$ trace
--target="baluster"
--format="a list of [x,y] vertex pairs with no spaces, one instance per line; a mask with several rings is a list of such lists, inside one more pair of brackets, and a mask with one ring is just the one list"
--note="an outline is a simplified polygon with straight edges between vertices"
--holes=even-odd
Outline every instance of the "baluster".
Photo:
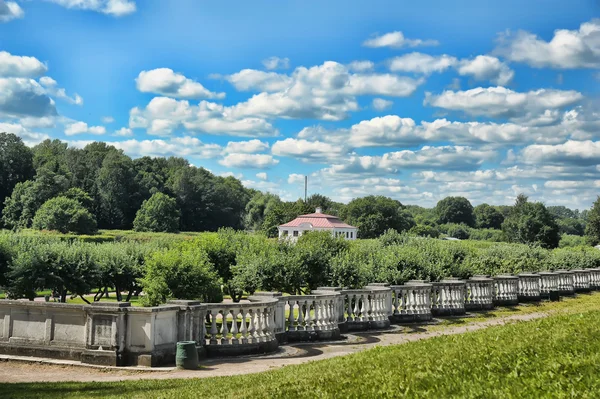
[[237,309],[233,309],[231,310],[233,318],[232,321],[231,333],[232,337],[231,339],[231,343],[235,345],[239,343],[238,340],[237,335],[239,331],[238,330],[237,319],[238,315],[238,311]]
[[229,310],[224,308],[221,312],[222,316],[221,337],[221,343],[222,345],[227,344],[229,344],[229,341],[228,337],[229,331],[227,321]]
[[243,307],[242,309],[240,309],[242,317],[241,322],[240,330],[241,338],[241,343],[243,344],[247,344],[248,342],[248,334],[247,336],[248,331],[246,321],[246,311]]
[[299,300],[298,301],[298,323],[297,330],[306,330],[305,320],[304,316],[305,300],[301,299]]
[[288,300],[287,302],[289,307],[288,324],[288,331],[295,331],[296,329],[294,323],[295,325],[295,318],[294,311],[295,301],[293,300]]
[[363,294],[361,294],[361,304],[362,302],[360,313],[360,320],[363,321],[367,321],[368,319],[369,306],[368,293],[367,295]]
[[312,303],[307,300],[305,303],[305,307],[306,311],[305,316],[306,326],[305,330],[310,331],[314,330],[314,326],[313,325],[314,319],[311,313],[311,304]]
[[248,312],[249,316],[248,337],[248,343],[253,343],[257,342],[256,328],[255,311],[254,309],[249,309]]
[[315,330],[321,330],[323,326],[322,327],[323,323],[322,304],[321,300],[317,298],[313,301],[314,305],[315,326]]

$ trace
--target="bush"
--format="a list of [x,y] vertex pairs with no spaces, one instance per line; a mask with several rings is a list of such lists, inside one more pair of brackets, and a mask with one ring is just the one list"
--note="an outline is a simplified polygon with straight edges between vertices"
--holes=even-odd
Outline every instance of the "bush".
[[179,222],[180,214],[177,205],[176,200],[162,193],[155,193],[149,199],[144,201],[137,213],[134,222],[134,230],[140,232],[176,232],[179,227]]
[[587,242],[586,237],[584,237],[577,235],[563,234],[559,242],[559,248],[574,247],[586,245]]
[[76,200],[60,196],[51,199],[44,203],[36,213],[33,222],[33,228],[40,230],[55,230],[64,233],[72,232],[78,234],[92,234],[97,231],[96,222],[93,216],[81,203]]
[[409,230],[409,234],[410,234],[422,237],[438,238],[440,235],[440,233],[437,228],[434,227],[429,225],[419,225],[415,226]]
[[467,226],[458,224],[449,224],[447,230],[447,235],[451,237],[463,240],[469,239],[470,235],[470,230]]
[[470,235],[469,240],[476,240],[494,242],[506,242],[507,240],[505,235],[502,230],[490,229],[470,229]]

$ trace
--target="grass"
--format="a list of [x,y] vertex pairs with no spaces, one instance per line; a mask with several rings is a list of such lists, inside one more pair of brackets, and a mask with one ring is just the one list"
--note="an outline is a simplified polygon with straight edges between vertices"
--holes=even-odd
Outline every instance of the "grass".
[[122,382],[5,384],[1,386],[3,397],[44,398],[98,397],[109,398],[164,398],[227,397],[244,398],[267,397],[334,397],[487,398],[600,397],[600,332],[600,295],[588,295],[577,299],[542,305],[544,309],[558,312],[546,318],[490,328],[460,335],[444,336],[397,346],[380,347],[352,355],[283,368],[263,373],[229,377],[183,380],[143,380]]

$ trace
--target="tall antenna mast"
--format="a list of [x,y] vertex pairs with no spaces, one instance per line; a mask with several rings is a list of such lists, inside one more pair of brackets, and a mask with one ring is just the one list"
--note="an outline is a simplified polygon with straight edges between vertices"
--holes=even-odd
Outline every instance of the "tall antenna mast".
[[307,175],[303,176],[305,177],[305,182],[304,186],[305,190],[303,191],[305,191],[304,200],[305,204],[307,201],[307,181],[308,177]]

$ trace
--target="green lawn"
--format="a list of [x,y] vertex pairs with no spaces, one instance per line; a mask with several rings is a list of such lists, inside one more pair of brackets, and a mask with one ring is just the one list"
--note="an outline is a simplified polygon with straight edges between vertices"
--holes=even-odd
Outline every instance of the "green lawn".
[[591,306],[588,300],[588,309],[568,314],[556,314],[545,319],[494,327],[462,335],[444,336],[397,346],[377,348],[349,356],[287,367],[264,373],[241,376],[186,380],[147,380],[107,383],[70,383],[6,384],[0,387],[4,397],[46,398],[97,397],[181,398],[210,397],[254,398],[273,397],[297,398],[332,397],[384,397],[481,398],[600,397],[600,309],[595,300]]

